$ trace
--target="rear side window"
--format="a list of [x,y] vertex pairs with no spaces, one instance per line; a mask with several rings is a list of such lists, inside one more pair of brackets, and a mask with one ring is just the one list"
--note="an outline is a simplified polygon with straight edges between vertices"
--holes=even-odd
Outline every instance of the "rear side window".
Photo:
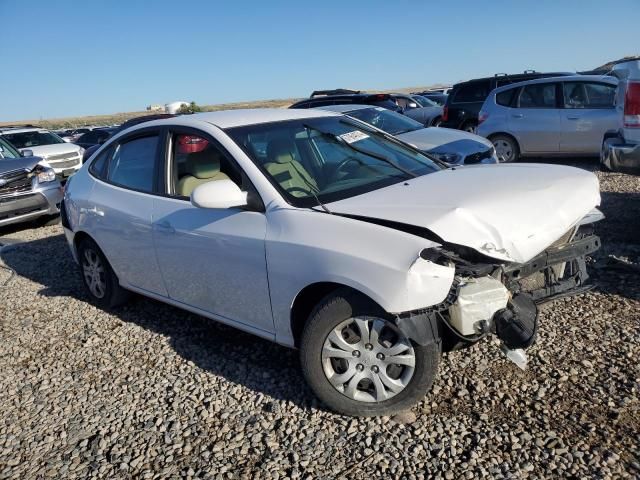
[[509,107],[512,105],[513,96],[517,89],[509,89],[496,94],[496,103],[499,105]]
[[144,192],[153,192],[155,174],[156,156],[156,152],[158,145],[158,136],[148,136],[146,137],[138,138],[116,146],[109,164],[108,173],[108,180],[113,183],[121,186]]
[[108,148],[98,155],[92,162],[89,168],[89,172],[98,178],[106,181],[106,169],[108,161],[113,151],[113,148]]
[[453,103],[483,102],[489,94],[491,90],[489,80],[485,81],[481,81],[465,84],[458,88],[454,96]]
[[530,84],[523,87],[519,99],[519,108],[556,108],[556,83],[536,83],[534,84]]

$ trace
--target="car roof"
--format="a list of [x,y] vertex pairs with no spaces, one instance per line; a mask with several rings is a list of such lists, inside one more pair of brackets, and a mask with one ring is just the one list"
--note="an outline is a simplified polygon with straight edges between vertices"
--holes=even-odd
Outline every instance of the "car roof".
[[383,107],[376,107],[372,105],[358,104],[343,104],[341,105],[328,105],[324,106],[314,107],[311,109],[318,109],[323,110],[340,113],[350,112],[358,110],[366,109],[379,108]]
[[37,131],[47,131],[46,129],[37,127],[29,127],[25,128],[15,127],[0,127],[0,135],[5,134],[21,133]]
[[212,112],[206,112],[186,115],[139,124],[142,128],[150,125],[179,124],[186,125],[192,121],[196,121],[209,123],[223,129],[266,123],[312,118],[338,116],[338,113],[311,109],[262,108],[246,109],[224,110]]
[[612,85],[617,85],[618,81],[615,77],[600,75],[572,75],[568,76],[563,76],[539,78],[513,83],[497,88],[492,92],[497,93],[507,90],[525,85],[531,84],[555,82],[561,81],[565,82],[578,81],[595,81],[603,83],[608,83]]

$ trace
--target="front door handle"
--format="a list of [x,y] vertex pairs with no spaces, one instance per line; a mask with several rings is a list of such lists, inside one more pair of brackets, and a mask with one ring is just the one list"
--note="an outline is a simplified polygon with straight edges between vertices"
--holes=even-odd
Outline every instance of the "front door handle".
[[168,234],[172,234],[175,233],[175,228],[167,221],[161,221],[163,222],[158,222],[154,224],[156,230],[162,233]]
[[525,116],[522,114],[512,114],[512,117],[515,118],[522,118]]
[[570,120],[578,120],[581,118],[577,116],[567,116],[567,119]]
[[88,215],[91,215],[103,217],[104,215],[104,211],[98,209],[95,206],[91,208],[80,208],[80,213],[84,213]]

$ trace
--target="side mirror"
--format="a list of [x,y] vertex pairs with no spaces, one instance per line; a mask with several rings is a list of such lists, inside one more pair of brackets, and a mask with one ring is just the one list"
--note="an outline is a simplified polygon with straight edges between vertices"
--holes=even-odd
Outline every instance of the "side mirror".
[[225,179],[205,183],[195,188],[192,193],[190,198],[192,205],[199,208],[218,209],[225,209],[237,207],[242,207],[247,205],[247,192],[243,192],[233,181]]
[[21,151],[23,157],[32,157],[34,155],[32,150],[28,149],[26,149]]
[[410,102],[408,105],[408,108],[418,108],[418,104],[414,102]]

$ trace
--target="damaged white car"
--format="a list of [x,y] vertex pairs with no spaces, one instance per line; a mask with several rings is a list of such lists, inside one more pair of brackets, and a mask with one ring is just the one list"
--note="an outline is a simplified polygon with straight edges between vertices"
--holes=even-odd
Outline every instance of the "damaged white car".
[[600,201],[598,181],[593,174],[570,167],[521,164],[450,168],[360,121],[335,113],[305,110],[261,109],[205,113],[149,122],[124,131],[104,144],[72,179],[65,192],[63,219],[66,235],[89,295],[99,306],[112,307],[124,301],[131,290],[236,327],[290,347],[300,348],[302,370],[313,391],[330,408],[349,415],[380,415],[410,407],[427,393],[436,377],[441,352],[473,345],[487,335],[497,335],[511,359],[523,364],[523,350],[534,342],[538,322],[536,303],[586,290],[586,257],[600,246],[591,224],[603,217],[596,209]]

